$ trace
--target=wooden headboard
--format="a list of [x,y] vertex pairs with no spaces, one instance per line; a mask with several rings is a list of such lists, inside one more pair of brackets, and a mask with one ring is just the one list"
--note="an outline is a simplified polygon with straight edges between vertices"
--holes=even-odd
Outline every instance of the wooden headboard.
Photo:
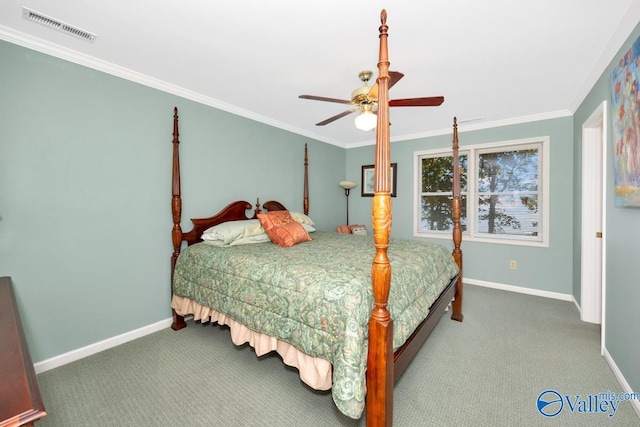
[[[266,202],[260,208],[260,203],[258,198],[254,207],[248,201],[236,201],[229,204],[219,212],[211,217],[203,218],[195,218],[191,219],[193,226],[192,230],[182,234],[182,240],[187,242],[188,246],[202,241],[201,237],[204,231],[211,227],[225,222],[243,220],[256,219],[258,214],[263,211],[267,211],[288,210],[285,206],[279,202],[273,200]],[[253,211],[248,216],[247,211]]]
[[[173,279],[173,272],[184,240],[189,245],[202,241],[201,236],[204,231],[213,226],[224,222],[253,219],[257,218],[257,214],[263,210],[272,211],[288,209],[281,203],[273,200],[265,202],[261,210],[259,199],[257,199],[255,207],[246,201],[233,201],[220,211],[211,217],[191,219],[193,226],[189,232],[183,232],[181,227],[182,213],[181,184],[179,150],[179,123],[178,108],[174,106],[173,129],[173,138],[172,142],[173,148],[172,171],[172,216],[173,222],[172,235],[173,251],[171,263],[171,273]],[[308,166],[308,147],[305,142],[304,151],[304,173],[303,206],[304,215],[308,215],[309,209]],[[247,214],[251,209],[254,213]]]

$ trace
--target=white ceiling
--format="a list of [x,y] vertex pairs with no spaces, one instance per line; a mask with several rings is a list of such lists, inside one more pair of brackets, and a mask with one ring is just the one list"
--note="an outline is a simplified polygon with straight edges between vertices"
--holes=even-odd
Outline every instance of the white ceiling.
[[[0,4],[0,39],[29,47],[323,141],[345,147],[373,143],[374,133],[358,131],[352,123],[356,113],[320,128],[313,124],[346,110],[346,105],[298,99],[300,93],[347,99],[360,84],[357,73],[366,69],[377,71],[379,14],[384,7],[388,12],[390,69],[403,72],[406,76],[390,91],[390,99],[444,95],[445,101],[441,107],[391,108],[392,140],[450,132],[453,115],[462,121],[480,118],[461,125],[461,130],[525,121],[531,119],[571,115],[640,19],[640,0],[539,0],[524,2],[509,0],[416,0],[412,1],[346,0],[303,1],[295,0],[180,1],[136,0],[82,1],[72,0],[3,0]],[[98,35],[92,43],[21,18],[22,6]]]

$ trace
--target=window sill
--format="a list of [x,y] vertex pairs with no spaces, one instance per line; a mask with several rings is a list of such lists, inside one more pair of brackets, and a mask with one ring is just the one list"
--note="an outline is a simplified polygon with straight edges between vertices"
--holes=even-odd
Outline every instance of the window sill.
[[[524,246],[548,248],[549,244],[548,242],[502,238],[494,238],[496,239],[489,238],[475,237],[471,236],[467,233],[462,233],[462,242],[472,242],[483,243],[498,244],[518,246]],[[414,237],[431,239],[452,240],[452,235],[450,232],[442,233],[428,233],[414,232]]]

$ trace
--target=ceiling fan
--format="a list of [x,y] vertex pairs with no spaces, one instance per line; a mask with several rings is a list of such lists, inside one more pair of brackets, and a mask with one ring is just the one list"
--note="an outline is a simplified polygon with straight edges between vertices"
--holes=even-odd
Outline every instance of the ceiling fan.
[[[361,71],[358,76],[364,85],[354,90],[351,95],[351,100],[333,98],[310,95],[300,95],[298,98],[354,105],[355,107],[317,123],[316,126],[323,126],[357,111],[361,112],[356,118],[356,128],[363,130],[371,130],[375,128],[377,120],[376,116],[378,96],[378,86],[377,82],[372,86],[367,85],[373,74],[373,71]],[[412,98],[389,100],[389,107],[440,106],[444,101],[444,97],[440,96],[434,97]],[[389,71],[389,88],[396,84],[404,75],[402,73],[394,71]]]

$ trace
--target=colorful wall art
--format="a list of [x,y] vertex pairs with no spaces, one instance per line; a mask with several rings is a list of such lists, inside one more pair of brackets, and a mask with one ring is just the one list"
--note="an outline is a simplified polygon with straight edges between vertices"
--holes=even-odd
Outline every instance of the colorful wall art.
[[640,38],[638,38],[619,61],[612,71],[611,79],[612,99],[612,120],[613,126],[615,193],[616,206],[631,206],[640,207],[640,94],[638,90],[640,57]]

